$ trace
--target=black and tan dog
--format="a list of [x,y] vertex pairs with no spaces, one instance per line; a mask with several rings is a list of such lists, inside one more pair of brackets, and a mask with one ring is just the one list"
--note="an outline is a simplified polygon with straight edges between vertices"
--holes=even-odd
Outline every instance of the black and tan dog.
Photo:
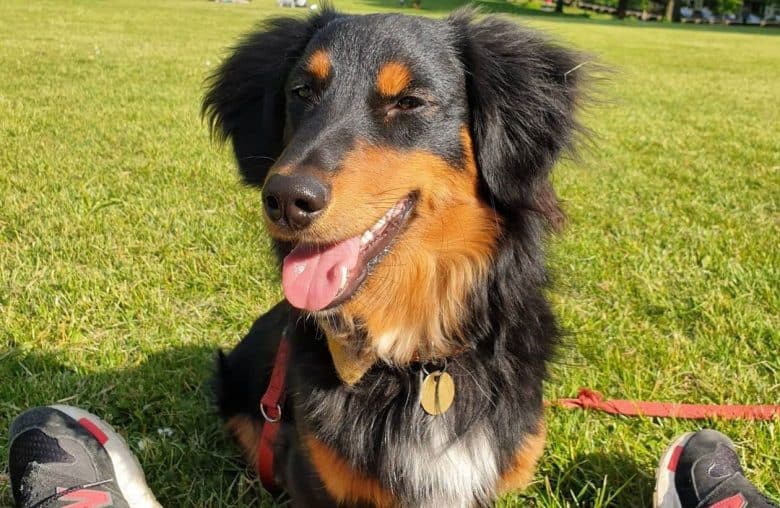
[[[276,446],[275,475],[297,506],[485,506],[529,481],[544,444],[542,386],[557,337],[556,321],[545,298],[546,275],[543,244],[547,232],[562,218],[548,177],[559,155],[571,146],[578,129],[575,114],[581,95],[580,55],[553,44],[535,32],[494,17],[479,19],[466,10],[441,21],[391,14],[352,16],[326,9],[313,17],[276,19],[243,39],[211,79],[203,108],[216,134],[231,140],[241,172],[247,183],[261,185],[265,220],[280,258],[285,300],[259,319],[230,355],[219,359],[218,400],[223,417],[252,460],[263,423],[258,404],[268,382],[282,330],[286,328],[291,350],[283,423]],[[430,372],[449,382],[431,388]],[[435,404],[423,402],[433,389]]]

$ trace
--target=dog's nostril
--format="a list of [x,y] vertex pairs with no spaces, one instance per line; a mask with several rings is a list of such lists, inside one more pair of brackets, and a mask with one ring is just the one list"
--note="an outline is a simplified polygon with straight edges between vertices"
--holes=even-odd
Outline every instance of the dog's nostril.
[[271,196],[267,196],[269,197],[266,197],[266,206],[269,210],[273,210],[281,208],[280,207],[278,201],[275,197]]
[[319,208],[315,208],[310,201],[303,199],[296,199],[294,202],[294,206],[302,211],[306,213],[311,213],[315,212],[319,210]]
[[266,196],[264,200],[265,204],[266,211],[269,216],[273,220],[277,220],[281,218],[282,213],[281,206],[278,199],[274,196]]

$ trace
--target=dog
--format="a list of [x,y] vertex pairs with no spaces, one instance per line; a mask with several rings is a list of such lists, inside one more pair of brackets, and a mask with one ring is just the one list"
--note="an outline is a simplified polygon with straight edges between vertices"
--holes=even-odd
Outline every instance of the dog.
[[[577,119],[585,88],[584,57],[508,20],[463,9],[440,20],[394,14],[344,15],[329,7],[306,18],[275,18],[241,40],[208,81],[202,110],[215,136],[231,142],[242,180],[261,189],[264,222],[279,259],[284,300],[260,317],[232,353],[219,355],[216,383],[218,410],[251,462],[255,464],[267,415],[259,404],[276,364],[283,363],[287,387],[273,450],[273,476],[296,506],[398,506],[455,507],[490,506],[500,496],[528,485],[544,446],[543,383],[561,333],[545,293],[549,279],[545,264],[545,239],[564,219],[549,176],[555,162],[576,145],[581,129]],[[290,343],[288,360],[274,360],[282,339]]]

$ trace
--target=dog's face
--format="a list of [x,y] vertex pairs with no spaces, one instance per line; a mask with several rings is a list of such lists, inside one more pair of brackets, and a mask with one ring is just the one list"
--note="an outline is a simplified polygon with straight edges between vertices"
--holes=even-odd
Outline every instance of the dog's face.
[[263,183],[262,202],[266,225],[283,252],[282,281],[286,298],[292,305],[324,318],[339,315],[340,329],[329,332],[353,335],[359,329],[379,356],[400,363],[419,357],[445,356],[460,345],[460,324],[469,294],[484,278],[506,229],[524,213],[549,213],[557,208],[546,177],[560,150],[568,145],[574,125],[575,75],[564,75],[577,64],[574,56],[509,23],[496,20],[474,24],[466,14],[442,21],[395,15],[341,16],[328,11],[308,20],[279,20],[244,41],[216,74],[204,105],[215,126],[232,139],[239,165],[248,183]]
[[[487,262],[495,240],[496,216],[478,197],[477,175],[469,133],[465,73],[454,45],[454,33],[441,29],[440,23],[418,18],[374,16],[336,19],[316,33],[289,74],[286,85],[285,148],[265,179],[263,197],[266,221],[273,237],[295,246],[284,259],[282,278],[285,295],[292,305],[313,312],[334,311],[359,319],[378,334],[379,348],[389,348],[403,338],[416,336],[419,325],[438,303],[430,298],[438,294],[442,277],[453,283],[452,275],[465,279],[459,284],[448,284],[447,290],[459,292],[452,300],[461,300],[466,289]],[[387,296],[418,294],[423,297],[405,307]],[[454,328],[455,322],[444,322],[443,327]],[[435,330],[438,337],[451,330]]]

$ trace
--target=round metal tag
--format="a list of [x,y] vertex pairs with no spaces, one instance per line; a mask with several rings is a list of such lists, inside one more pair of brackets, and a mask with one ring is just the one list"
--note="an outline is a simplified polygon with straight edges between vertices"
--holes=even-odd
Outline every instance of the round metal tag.
[[423,409],[429,414],[435,416],[439,415],[447,411],[451,406],[454,400],[455,394],[455,388],[453,379],[447,372],[435,371],[426,376],[423,380],[420,389],[420,403]]

